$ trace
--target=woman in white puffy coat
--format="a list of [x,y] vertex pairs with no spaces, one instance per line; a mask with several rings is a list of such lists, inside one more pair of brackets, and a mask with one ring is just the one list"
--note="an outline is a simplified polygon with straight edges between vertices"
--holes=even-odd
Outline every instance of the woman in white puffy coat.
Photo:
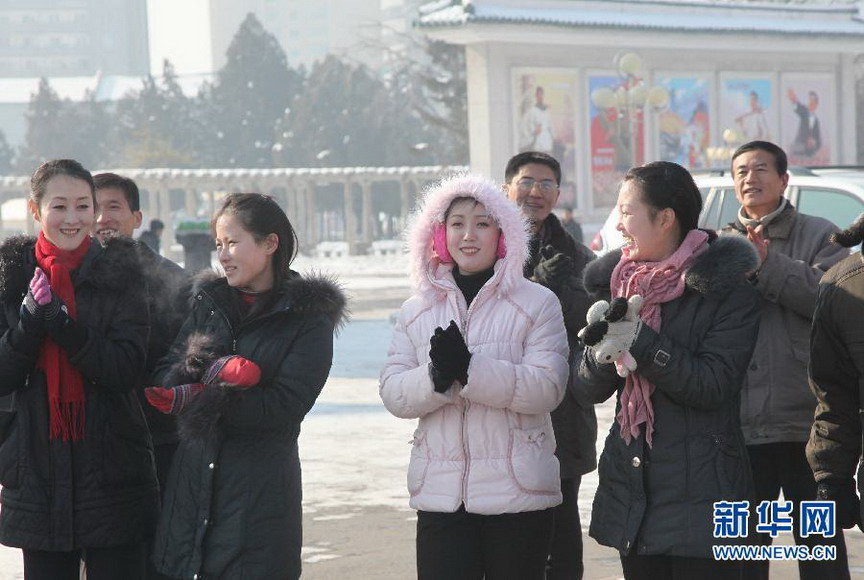
[[398,418],[418,418],[408,474],[410,506],[418,510],[417,543],[418,576],[423,579],[542,579],[552,525],[552,508],[561,502],[559,467],[554,455],[555,441],[549,414],[562,400],[568,376],[568,343],[559,302],[551,290],[523,278],[522,268],[527,252],[527,227],[518,210],[493,182],[471,175],[448,178],[427,191],[409,226],[408,238],[414,295],[402,307],[380,383],[380,394],[387,409]]

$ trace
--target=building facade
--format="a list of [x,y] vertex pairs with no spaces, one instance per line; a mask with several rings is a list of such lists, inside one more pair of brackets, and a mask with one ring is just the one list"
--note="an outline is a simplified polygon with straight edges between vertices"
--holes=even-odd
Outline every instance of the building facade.
[[149,60],[147,10],[146,0],[65,0],[61,2],[46,0],[9,0],[0,4],[0,77],[62,77],[89,76],[97,73],[119,75],[147,75],[150,69]]
[[525,148],[548,151],[560,159],[565,173],[561,203],[574,206],[585,223],[601,223],[615,202],[618,183],[628,167],[657,159],[675,161],[691,169],[726,167],[733,147],[752,139],[772,140],[786,149],[793,165],[854,164],[857,155],[855,72],[864,52],[864,8],[849,4],[738,2],[703,0],[538,0],[529,4],[515,0],[444,0],[425,5],[417,24],[429,36],[466,46],[471,164],[474,169],[500,179],[508,157]]
[[214,71],[220,69],[226,62],[225,54],[241,23],[249,12],[253,13],[269,32],[273,34],[281,44],[291,66],[305,65],[307,69],[330,54],[349,58],[377,69],[381,60],[380,45],[382,13],[380,0],[232,0],[210,0],[209,10]]

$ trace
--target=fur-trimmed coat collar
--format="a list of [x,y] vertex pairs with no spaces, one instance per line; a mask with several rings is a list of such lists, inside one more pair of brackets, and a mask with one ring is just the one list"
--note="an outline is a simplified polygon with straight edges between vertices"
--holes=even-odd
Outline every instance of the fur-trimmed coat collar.
[[[142,272],[134,241],[127,238],[118,237],[110,239],[103,248],[94,238],[75,278],[76,285],[86,281],[94,285],[119,290],[141,286]],[[8,238],[0,246],[0,299],[4,302],[19,301],[26,292],[36,266],[35,251],[36,237],[21,235]]]
[[[322,315],[328,318],[337,329],[342,327],[348,320],[350,312],[346,295],[341,285],[335,277],[314,273],[310,273],[303,275],[291,270],[291,274],[282,284],[281,295],[274,306],[275,310],[292,310],[299,313],[311,315]],[[203,270],[193,278],[190,300],[194,301],[203,292],[210,296],[222,309],[227,307],[230,288],[225,277],[211,270]]]
[[442,263],[432,250],[434,232],[443,222],[446,211],[454,199],[461,197],[471,197],[483,204],[500,228],[505,238],[506,256],[496,261],[493,282],[502,293],[507,293],[514,283],[523,278],[522,268],[528,255],[529,226],[517,207],[506,195],[498,184],[477,175],[461,174],[443,180],[433,185],[425,191],[416,210],[411,215],[406,232],[406,244],[409,257],[411,282],[415,291],[428,299],[446,292],[435,282],[449,275],[453,265]]
[[[755,270],[758,265],[758,257],[755,250],[747,240],[737,235],[723,235],[711,241],[707,251],[697,257],[685,276],[686,287],[703,295],[714,298],[723,298],[744,281],[747,274]],[[622,256],[621,249],[611,252],[590,263],[586,268],[584,274],[584,284],[588,293],[596,299],[608,299],[611,293],[610,285],[612,272]]]

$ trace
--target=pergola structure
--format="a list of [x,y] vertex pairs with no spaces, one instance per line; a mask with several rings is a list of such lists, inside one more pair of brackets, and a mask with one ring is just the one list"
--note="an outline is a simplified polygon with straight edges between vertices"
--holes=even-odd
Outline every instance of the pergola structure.
[[[323,239],[316,206],[317,187],[341,185],[343,199],[344,239],[351,253],[366,252],[375,238],[373,196],[376,185],[391,182],[398,184],[400,199],[399,223],[403,226],[416,197],[426,184],[448,174],[468,170],[461,166],[421,166],[410,167],[275,168],[271,169],[115,169],[110,171],[134,179],[142,193],[142,210],[147,219],[158,218],[164,222],[168,231],[173,232],[178,222],[178,212],[172,212],[172,196],[181,191],[184,198],[183,214],[191,218],[208,218],[213,215],[222,196],[231,192],[257,192],[274,196],[291,219],[303,247],[312,249]],[[29,177],[21,176],[0,176],[0,204],[12,199],[26,198],[29,193]],[[36,224],[30,219],[25,221],[25,232],[33,233]],[[360,196],[360,213],[356,211],[355,196]],[[0,231],[5,231],[3,216],[0,212]]]

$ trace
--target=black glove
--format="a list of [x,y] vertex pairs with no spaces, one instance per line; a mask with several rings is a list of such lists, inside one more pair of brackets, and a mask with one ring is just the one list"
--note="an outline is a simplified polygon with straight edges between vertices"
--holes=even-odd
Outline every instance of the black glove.
[[836,524],[838,528],[848,529],[861,524],[860,501],[856,493],[854,479],[827,479],[817,483],[817,500],[831,500],[835,501]]
[[430,362],[429,365],[429,371],[433,384],[433,388],[435,392],[444,394],[451,386],[454,380],[452,377],[447,377],[441,374],[441,372],[436,368],[434,364]]
[[555,250],[551,245],[547,245],[540,250],[540,260],[534,270],[534,280],[544,286],[553,290],[560,290],[566,281],[574,271],[575,266],[572,259],[568,256]]
[[28,291],[22,302],[19,315],[22,327],[27,334],[40,335],[44,334],[47,322],[56,320],[61,310],[62,302],[56,294],[52,294],[51,301],[44,305],[39,305],[34,298],[32,291]]
[[458,327],[452,319],[446,331],[437,326],[434,333],[430,340],[430,357],[433,369],[433,382],[437,371],[442,380],[447,379],[451,382],[458,379],[463,385],[467,384],[467,373],[470,362],[471,354]]

